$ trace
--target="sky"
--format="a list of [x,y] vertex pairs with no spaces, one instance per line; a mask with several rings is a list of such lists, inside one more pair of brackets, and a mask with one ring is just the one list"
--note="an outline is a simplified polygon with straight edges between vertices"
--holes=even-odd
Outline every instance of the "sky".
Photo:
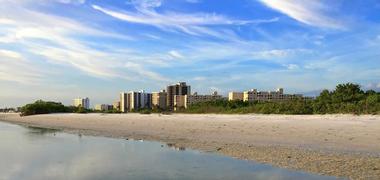
[[364,89],[380,89],[380,1],[374,0],[181,0],[0,0],[0,107],[19,106],[39,99],[57,101],[70,105],[75,97],[89,97],[92,105],[100,103],[111,103],[117,99],[120,92],[135,90],[158,91],[167,85],[181,81],[185,81],[192,86],[192,91],[201,94],[209,94],[215,90],[224,95],[231,91],[241,91],[254,88],[265,91],[283,87],[286,93],[304,93],[317,92],[323,89],[333,89],[337,84],[351,82],[360,84]]

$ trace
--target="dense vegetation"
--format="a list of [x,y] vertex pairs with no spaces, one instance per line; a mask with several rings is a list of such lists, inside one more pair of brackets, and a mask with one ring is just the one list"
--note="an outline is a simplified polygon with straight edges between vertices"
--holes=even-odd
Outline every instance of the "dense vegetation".
[[13,112],[17,112],[17,109],[15,108],[2,108],[1,110],[0,108],[0,112],[3,113]]
[[222,100],[199,103],[191,105],[188,109],[181,109],[180,112],[187,113],[250,113],[273,114],[329,114],[340,113],[363,114],[380,114],[380,93],[370,90],[365,92],[356,84],[348,83],[338,85],[335,90],[331,91],[327,90],[322,91],[319,96],[314,99],[308,100],[298,99],[281,102],[254,102],[232,101]]
[[21,108],[21,115],[23,116],[39,114],[59,113],[70,113],[74,112],[81,113],[85,113],[88,111],[83,108],[71,106],[65,106],[61,103],[55,102],[47,102],[40,100],[37,101],[33,103],[29,104],[28,104],[22,107]]

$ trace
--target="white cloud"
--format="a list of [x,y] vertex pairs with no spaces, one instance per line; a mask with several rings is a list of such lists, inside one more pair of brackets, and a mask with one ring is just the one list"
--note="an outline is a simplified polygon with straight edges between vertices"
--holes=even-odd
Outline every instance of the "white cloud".
[[283,58],[287,58],[293,56],[307,53],[311,53],[311,50],[303,49],[274,49],[272,50],[260,51],[252,53],[252,57],[255,59],[270,59]]
[[[330,10],[328,5],[323,4],[323,1],[319,0],[258,0],[267,6],[282,13],[283,13],[296,20],[309,25],[320,27],[336,29],[344,29],[344,24],[333,17],[329,17],[326,13]],[[325,1],[328,3],[329,1]]]
[[45,3],[49,3],[53,2],[67,4],[76,4],[78,5],[83,4],[87,1],[85,0],[0,0],[0,3],[8,3],[21,5],[24,4],[28,4]]
[[169,51],[168,54],[174,58],[181,59],[185,58],[184,57],[180,52],[173,50]]
[[200,0],[186,0],[186,2],[191,3],[200,3],[202,1]]
[[22,55],[14,51],[7,50],[1,49],[0,50],[0,56],[11,58],[16,59],[21,59],[22,57]]
[[25,84],[34,84],[39,83],[41,79],[46,73],[37,66],[36,64],[29,61],[19,61],[22,57],[19,53],[11,51],[5,50],[0,50],[0,81],[7,81],[20,83]]
[[[0,55],[9,57],[6,63],[2,68],[3,79],[12,80],[19,82],[28,82],[15,78],[10,78],[3,74],[11,72],[18,74],[35,73],[36,69],[26,68],[30,61],[25,61],[23,66],[20,61],[17,65],[9,60],[11,58],[13,60],[17,58],[21,59],[20,51],[27,54],[23,59],[27,60],[31,60],[38,61],[45,60],[44,66],[59,66],[75,68],[81,72],[97,78],[114,78],[129,79],[131,70],[127,72],[123,66],[124,62],[135,62],[140,64],[144,64],[148,62],[154,63],[148,56],[135,53],[126,49],[120,49],[112,47],[104,49],[103,44],[89,44],[85,41],[75,38],[82,35],[94,37],[109,38],[123,40],[131,40],[128,36],[107,32],[90,27],[70,19],[29,10],[22,6],[15,6],[12,4],[7,4],[8,7],[0,7],[0,27],[1,33],[0,38],[0,42],[11,43],[18,46],[18,50],[13,51],[5,50],[0,51]],[[160,75],[148,70],[144,69],[144,73],[148,75],[147,79],[152,78],[157,79]],[[30,77],[43,79],[46,77],[40,76],[32,76]],[[101,46],[103,48],[95,48]],[[25,67],[24,69],[18,67]]]
[[161,37],[156,35],[150,34],[144,34],[144,36],[148,37],[155,40],[160,40],[161,38]]
[[240,25],[252,23],[263,22],[267,22],[262,20],[258,21],[253,21],[233,20],[223,16],[214,14],[198,13],[192,14],[188,14],[176,13],[172,12],[165,14],[159,14],[154,11],[149,11],[145,9],[139,13],[123,12],[124,13],[110,10],[96,5],[92,5],[93,8],[102,12],[109,15],[119,19],[135,23],[147,24],[161,26],[174,26],[197,25],[234,25],[232,24]]
[[292,70],[299,69],[299,66],[296,64],[284,64],[286,65],[282,65],[285,66],[287,69]]
[[135,6],[136,8],[143,9],[149,9],[159,7],[162,5],[163,0],[130,0],[126,2],[126,4],[130,4]]
[[118,19],[132,23],[144,24],[154,26],[163,30],[168,31],[177,31],[186,33],[192,35],[215,35],[220,36],[221,34],[203,26],[218,25],[239,25],[254,24],[269,23],[278,21],[278,18],[259,20],[235,20],[221,15],[204,13],[198,13],[188,14],[173,12],[168,12],[161,14],[157,13],[153,8],[162,5],[158,3],[139,3],[139,6],[137,6],[138,12],[127,12],[125,11],[121,12],[108,9],[102,7],[97,5],[92,5],[93,8],[108,15]]
[[10,19],[6,18],[0,18],[0,24],[8,25],[15,24],[16,24],[16,22]]
[[124,66],[130,71],[134,72],[130,74],[133,74],[135,77],[136,75],[141,77],[140,80],[148,78],[159,81],[169,82],[170,81],[166,78],[157,73],[150,71],[145,68],[140,64],[132,62],[126,62]]
[[60,3],[71,4],[83,4],[87,1],[85,0],[55,0]]

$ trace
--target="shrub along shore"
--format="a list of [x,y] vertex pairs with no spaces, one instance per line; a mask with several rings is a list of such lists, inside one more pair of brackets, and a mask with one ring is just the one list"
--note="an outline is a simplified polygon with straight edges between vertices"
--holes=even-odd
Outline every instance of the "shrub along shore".
[[300,99],[278,102],[257,102],[229,101],[224,100],[220,101],[205,102],[192,105],[187,109],[182,109],[181,112],[188,113],[229,113],[233,114],[240,113],[280,114],[339,114],[337,113],[346,114],[380,114],[380,93],[372,90],[364,91],[361,89],[359,85],[349,83],[347,84],[341,84],[337,86],[335,90],[331,91],[327,90],[322,91],[315,99],[308,100]]
[[[380,93],[372,90],[363,91],[359,85],[351,83],[339,84],[333,91],[323,90],[315,99],[305,100],[301,98],[287,101],[275,102],[256,102],[233,101],[221,100],[204,102],[190,105],[187,109],[180,109],[174,112],[177,113],[201,113],[240,114],[255,113],[264,114],[335,114],[339,113],[348,114],[380,114]],[[87,110],[81,107],[65,106],[61,103],[53,102],[47,102],[40,100],[34,103],[25,105],[21,109],[21,115],[47,114],[50,113],[85,113],[98,112],[100,111]],[[143,109],[134,112],[145,114],[156,113],[171,113],[171,111],[155,109]],[[114,110],[102,112],[105,113],[120,113],[120,111]]]

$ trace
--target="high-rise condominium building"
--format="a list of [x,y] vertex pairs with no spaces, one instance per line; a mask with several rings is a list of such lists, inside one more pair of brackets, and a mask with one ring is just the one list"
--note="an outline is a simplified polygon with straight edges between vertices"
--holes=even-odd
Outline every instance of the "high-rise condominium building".
[[77,107],[83,107],[85,109],[90,109],[90,102],[89,98],[85,97],[87,98],[78,98],[74,99],[74,106]]
[[174,105],[174,96],[177,95],[190,95],[191,93],[191,87],[187,85],[186,86],[186,82],[179,82],[179,83],[167,86],[167,104],[168,108],[173,109]]
[[167,94],[165,90],[163,90],[159,92],[153,92],[152,95],[152,108],[155,108],[166,109],[167,105]]
[[132,92],[124,93],[125,92],[120,93],[120,111],[125,112],[136,110],[143,108],[151,108],[152,100],[152,94],[141,91],[137,92],[131,91]]

